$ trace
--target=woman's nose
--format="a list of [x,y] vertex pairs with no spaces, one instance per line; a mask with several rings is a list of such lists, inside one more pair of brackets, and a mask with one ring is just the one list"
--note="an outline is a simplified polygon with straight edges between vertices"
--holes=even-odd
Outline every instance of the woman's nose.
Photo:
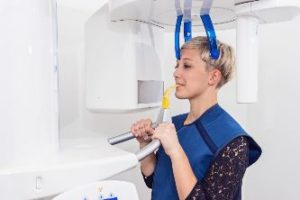
[[174,78],[178,78],[180,75],[180,70],[178,66],[176,69],[175,67],[175,71],[173,73]]
[[173,73],[173,77],[175,78],[179,76],[177,74],[179,73],[177,71],[179,70],[175,69]]

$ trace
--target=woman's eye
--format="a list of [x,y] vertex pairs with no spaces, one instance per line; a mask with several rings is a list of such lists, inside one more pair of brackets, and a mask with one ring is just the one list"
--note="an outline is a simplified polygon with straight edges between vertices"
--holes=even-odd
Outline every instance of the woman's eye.
[[[191,65],[187,64],[183,64],[183,68],[186,69],[191,68]],[[179,64],[176,64],[175,67],[175,69],[179,68]]]
[[191,68],[191,66],[187,64],[184,64],[184,68],[187,69],[187,68]]

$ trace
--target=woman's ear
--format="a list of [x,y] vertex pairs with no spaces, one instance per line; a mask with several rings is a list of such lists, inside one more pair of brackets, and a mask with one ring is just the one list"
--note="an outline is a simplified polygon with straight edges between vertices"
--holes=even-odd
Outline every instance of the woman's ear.
[[222,75],[221,74],[221,73],[218,69],[214,69],[209,72],[210,73],[208,83],[210,86],[215,86],[213,85],[217,86],[221,80]]

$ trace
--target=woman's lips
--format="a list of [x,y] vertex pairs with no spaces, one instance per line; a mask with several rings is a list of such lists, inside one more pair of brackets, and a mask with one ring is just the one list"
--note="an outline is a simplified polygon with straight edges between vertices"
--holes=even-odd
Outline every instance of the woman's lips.
[[185,86],[183,84],[177,83],[176,82],[176,87]]

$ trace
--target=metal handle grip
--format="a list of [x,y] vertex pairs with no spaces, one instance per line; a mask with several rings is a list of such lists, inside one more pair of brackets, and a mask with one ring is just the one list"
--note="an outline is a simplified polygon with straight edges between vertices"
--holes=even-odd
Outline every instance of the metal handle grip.
[[134,154],[136,155],[138,160],[140,161],[144,159],[146,157],[152,153],[157,149],[158,149],[160,145],[160,141],[156,139],[153,140],[146,146],[141,149],[137,152]]
[[[108,141],[111,145],[113,145],[127,141],[132,139],[135,138],[135,137],[132,132],[128,131],[130,132],[127,132],[117,136],[109,138]],[[156,123],[152,123],[151,127],[154,129],[159,125]]]
[[127,141],[134,138],[135,137],[132,132],[128,131],[130,132],[127,132],[117,136],[109,138],[108,141],[111,145],[113,145]]

